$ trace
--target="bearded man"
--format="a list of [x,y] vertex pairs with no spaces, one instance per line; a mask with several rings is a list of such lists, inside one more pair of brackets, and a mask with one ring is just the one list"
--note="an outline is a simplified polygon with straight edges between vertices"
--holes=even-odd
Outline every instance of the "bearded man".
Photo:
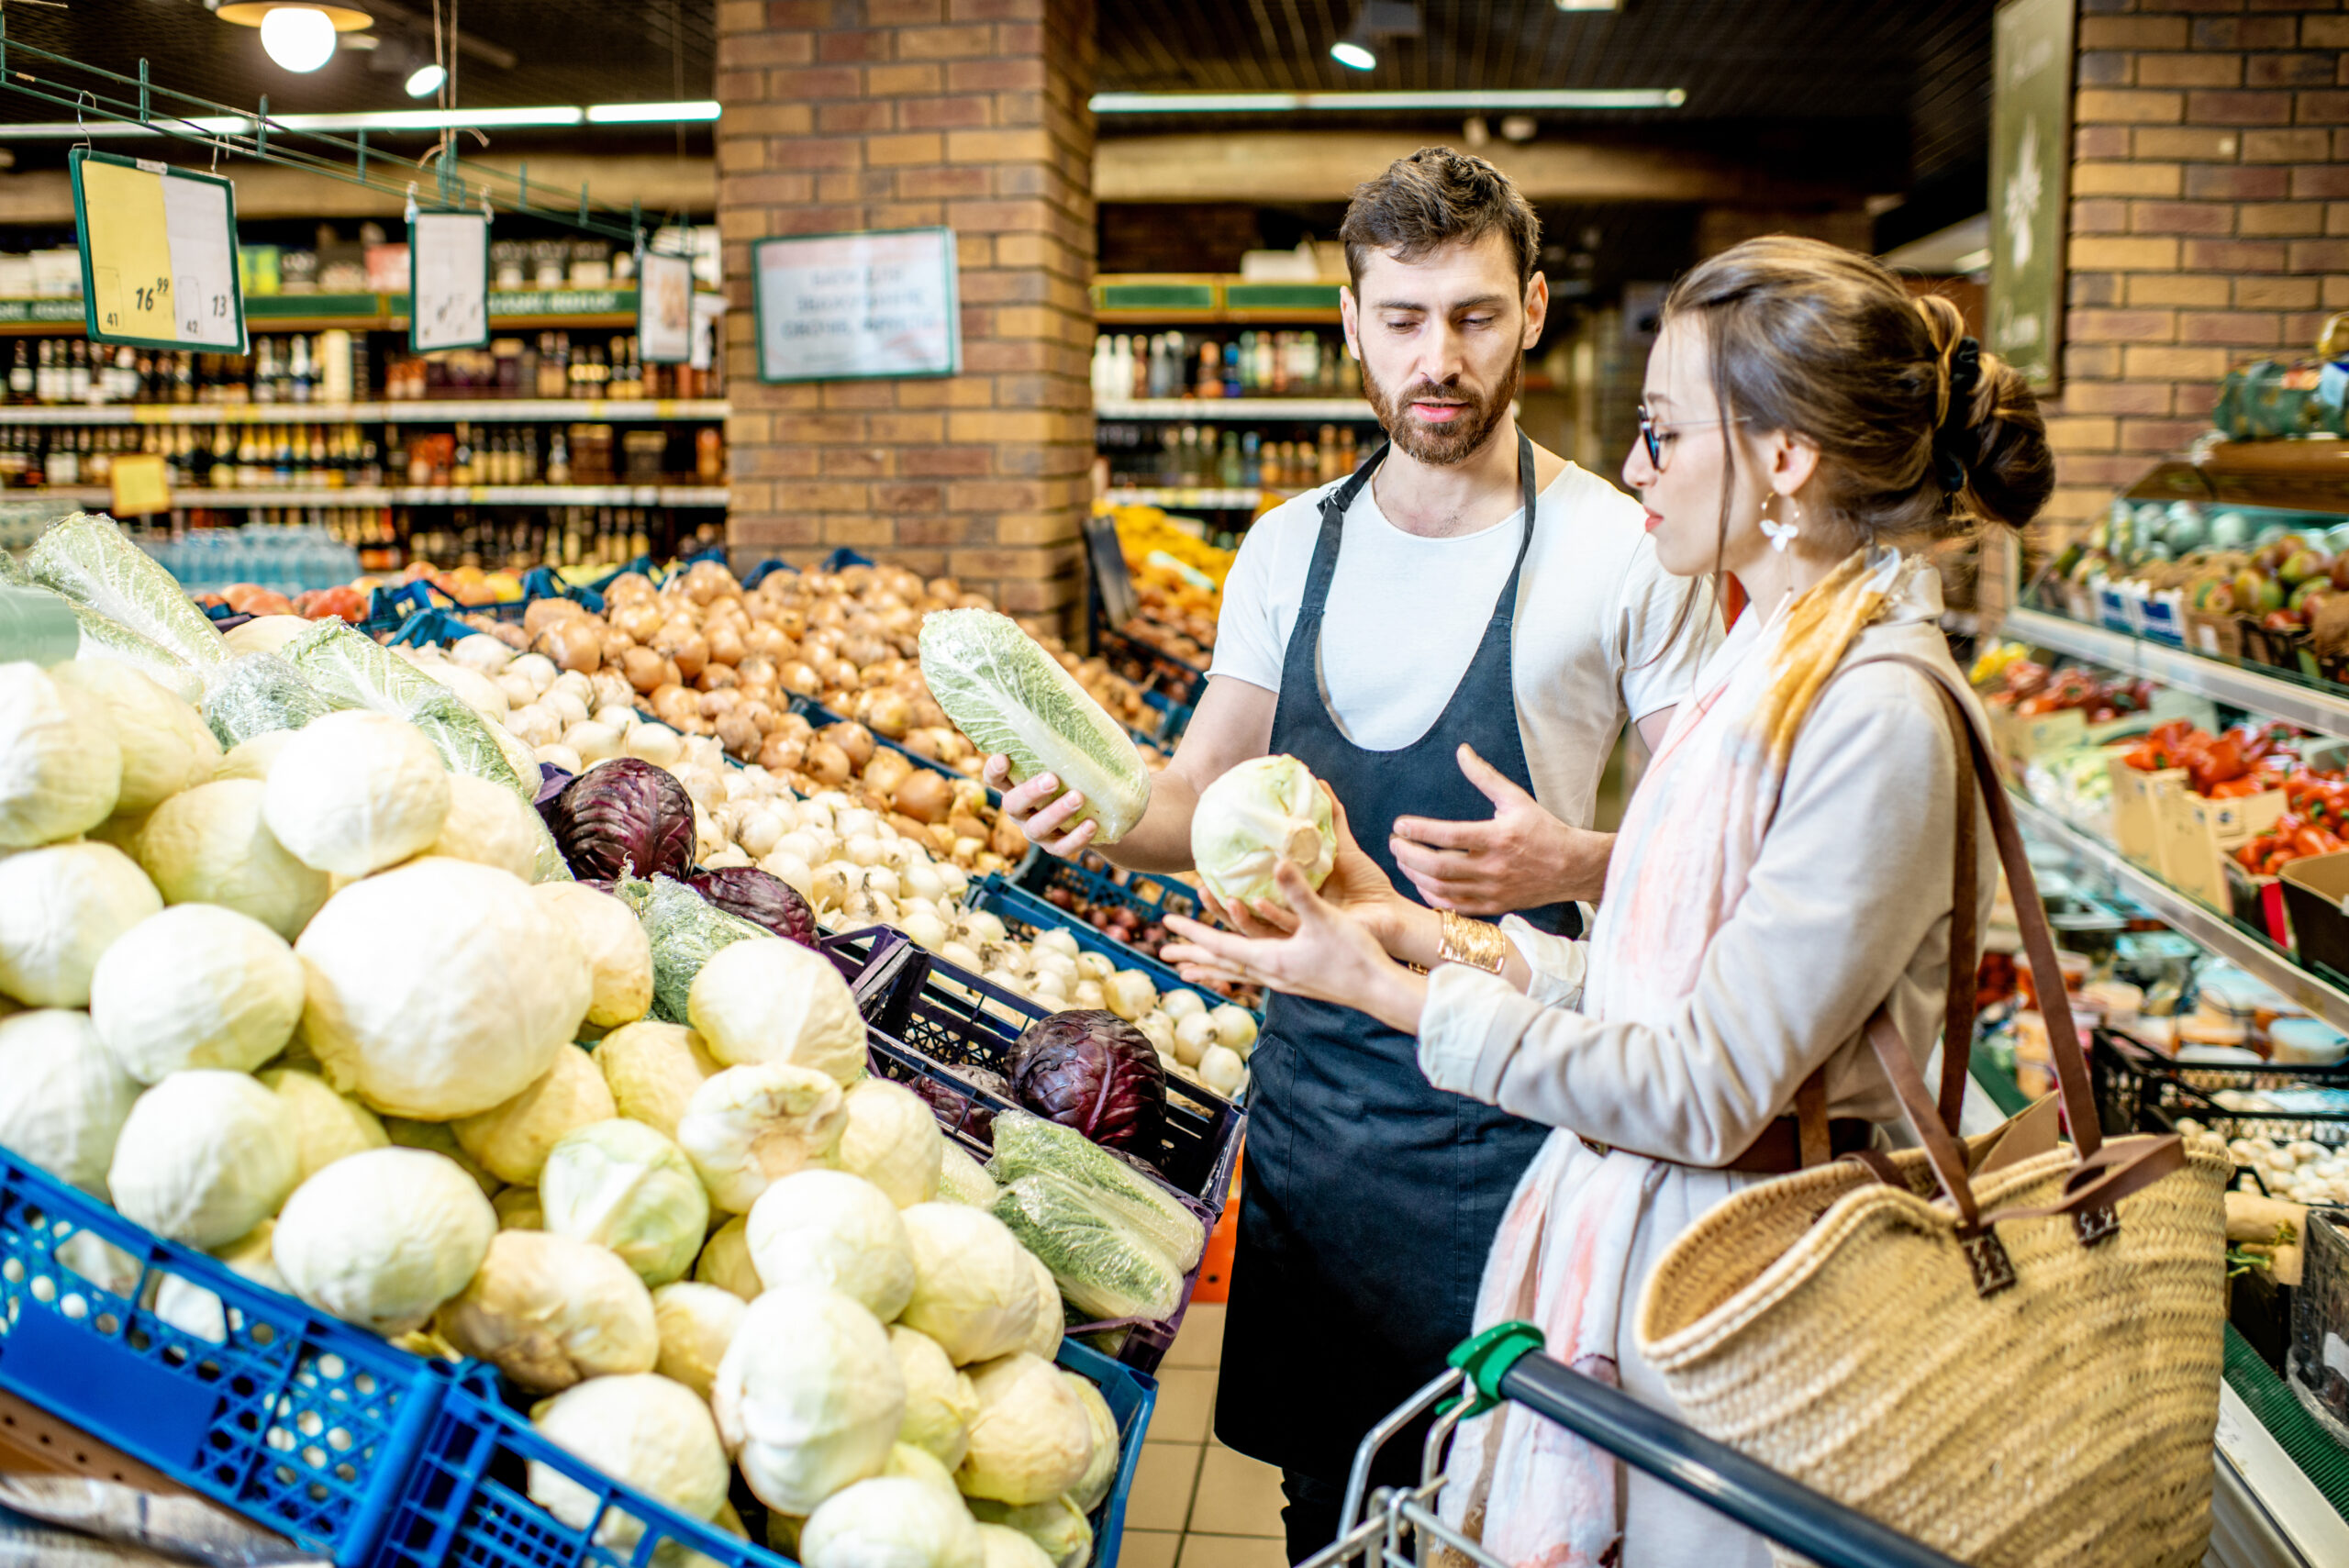
[[[1164,873],[1191,868],[1191,817],[1201,789],[1236,763],[1273,752],[1297,756],[1329,786],[1369,857],[1437,909],[1480,916],[1521,913],[1540,930],[1573,937],[1601,886],[1612,837],[1589,829],[1599,777],[1627,720],[1655,745],[1715,633],[1698,598],[1657,565],[1639,502],[1527,439],[1513,417],[1527,350],[1542,338],[1549,300],[1534,211],[1502,173],[1479,157],[1429,148],[1358,187],[1341,230],[1352,279],[1341,296],[1343,330],[1388,443],[1349,478],[1291,499],[1252,526],[1227,582],[1208,687],[1139,826],[1104,853],[1119,866]],[[1222,1358],[1216,1430],[1225,1445],[1282,1467],[1292,1562],[1331,1542],[1353,1451],[1370,1426],[1442,1369],[1445,1351],[1467,1335],[1487,1249],[1514,1186],[1548,1129],[1428,1086],[1411,1040],[1348,1007],[1275,995],[1253,1058],[1241,1218]],[[1047,773],[1013,789],[998,757],[987,771],[1031,839],[1065,856],[1090,845],[1095,825],[1066,826],[1083,800]],[[1396,1479],[1418,1480],[1417,1444],[1391,1444]]]

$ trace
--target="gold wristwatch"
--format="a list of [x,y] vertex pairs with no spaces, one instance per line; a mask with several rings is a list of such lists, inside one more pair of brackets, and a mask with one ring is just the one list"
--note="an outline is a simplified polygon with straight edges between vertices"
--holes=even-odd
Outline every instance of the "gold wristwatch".
[[1508,943],[1499,926],[1469,919],[1449,910],[1440,912],[1441,932],[1439,957],[1442,962],[1458,963],[1495,974],[1503,973]]

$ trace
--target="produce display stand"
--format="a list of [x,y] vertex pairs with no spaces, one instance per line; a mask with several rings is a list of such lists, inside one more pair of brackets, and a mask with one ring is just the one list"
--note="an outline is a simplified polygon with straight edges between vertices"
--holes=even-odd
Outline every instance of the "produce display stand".
[[[991,1154],[992,1117],[1022,1106],[957,1074],[955,1068],[978,1068],[1002,1075],[1010,1048],[1029,1024],[1052,1009],[1015,995],[908,944],[890,966],[874,971],[858,989],[859,1006],[868,1023],[873,1071],[882,1076],[911,1084],[932,1107],[948,1136],[983,1163]],[[1197,1084],[1171,1077],[1166,1084],[1165,1140],[1155,1174],[1212,1234],[1224,1212],[1244,1128],[1245,1111]],[[1176,1311],[1163,1320],[1119,1319],[1073,1327],[1071,1335],[1114,1340],[1117,1361],[1145,1372],[1156,1370],[1174,1343],[1197,1286],[1204,1259],[1186,1277]]]
[[[1209,1009],[1230,1004],[1230,999],[1182,980],[1174,970],[1140,950],[1111,938],[1077,915],[1063,909],[1000,873],[992,873],[974,885],[964,902],[971,911],[993,913],[1025,941],[1041,930],[1064,930],[1074,938],[1081,950],[1104,957],[1121,969],[1134,969],[1149,976],[1158,992],[1189,991],[1198,995]],[[1262,1009],[1246,1009],[1262,1023]]]
[[[1482,1568],[1509,1566],[1436,1516],[1451,1437],[1460,1422],[1504,1402],[1520,1405],[1822,1568],[1962,1568],[1954,1561],[1540,1352],[1543,1336],[1531,1324],[1509,1323],[1486,1330],[1452,1351],[1452,1367],[1375,1427],[1356,1451],[1345,1495],[1338,1540],[1307,1560],[1304,1568],[1422,1568],[1446,1548]],[[1371,1466],[1385,1445],[1432,1410],[1436,1417],[1425,1442],[1419,1485],[1369,1490]]]

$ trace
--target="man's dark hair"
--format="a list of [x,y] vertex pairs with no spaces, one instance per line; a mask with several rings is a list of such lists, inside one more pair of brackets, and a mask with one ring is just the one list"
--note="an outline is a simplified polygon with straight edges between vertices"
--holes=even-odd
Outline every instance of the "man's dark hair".
[[1397,161],[1378,176],[1356,187],[1339,233],[1345,246],[1351,278],[1357,291],[1367,253],[1376,250],[1409,262],[1453,240],[1476,241],[1494,230],[1504,235],[1516,258],[1520,287],[1531,281],[1536,269],[1541,225],[1531,206],[1504,174],[1483,158],[1435,146]]

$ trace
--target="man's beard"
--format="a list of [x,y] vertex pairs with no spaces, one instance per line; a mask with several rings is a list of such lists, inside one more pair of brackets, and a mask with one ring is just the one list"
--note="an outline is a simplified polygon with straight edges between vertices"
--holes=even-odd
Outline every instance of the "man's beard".
[[[1366,361],[1358,361],[1365,395],[1394,444],[1412,459],[1434,466],[1455,466],[1481,450],[1508,412],[1522,384],[1524,358],[1521,350],[1511,358],[1506,377],[1486,398],[1477,400],[1452,382],[1442,384],[1415,381],[1400,398],[1391,397],[1371,372]],[[1464,414],[1442,425],[1423,424],[1409,412],[1409,405],[1416,400],[1464,401]]]

